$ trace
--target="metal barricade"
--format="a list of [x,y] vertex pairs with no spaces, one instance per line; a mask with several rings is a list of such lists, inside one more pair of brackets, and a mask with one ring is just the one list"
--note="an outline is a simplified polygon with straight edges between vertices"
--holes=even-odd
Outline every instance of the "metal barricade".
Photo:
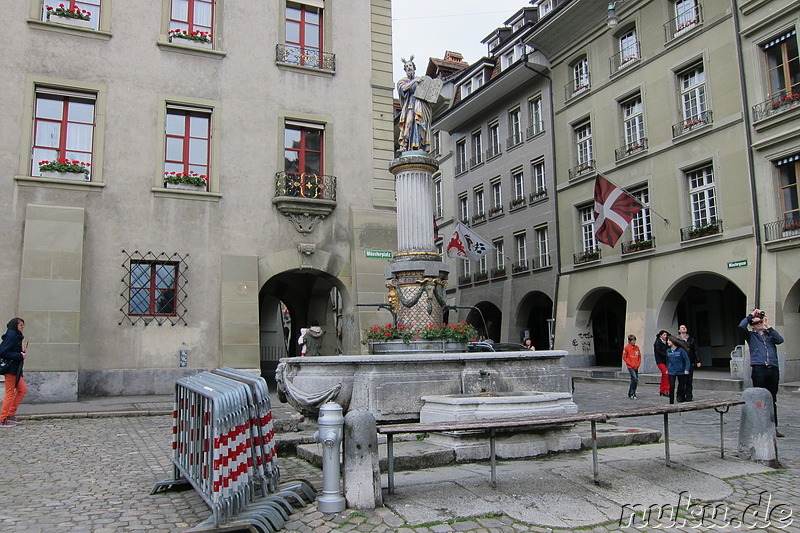
[[223,368],[180,379],[176,383],[173,416],[173,453],[174,479],[157,483],[150,494],[155,494],[190,483],[212,510],[212,517],[196,527],[197,531],[221,525],[244,524],[265,532],[279,531],[292,511],[292,506],[300,507],[314,500],[314,489],[305,481],[279,486],[279,474],[269,392],[265,380],[240,370]]

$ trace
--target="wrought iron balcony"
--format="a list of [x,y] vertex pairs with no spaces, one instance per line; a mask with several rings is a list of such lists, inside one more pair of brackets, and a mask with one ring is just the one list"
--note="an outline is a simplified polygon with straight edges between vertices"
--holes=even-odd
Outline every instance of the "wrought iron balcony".
[[631,142],[615,150],[615,161],[619,161],[633,155],[646,151],[648,148],[648,143],[647,138],[642,138],[637,141]]
[[588,74],[580,79],[574,79],[565,85],[565,100],[569,100],[589,90],[591,86],[590,78]]
[[486,151],[486,158],[487,160],[499,155],[502,153],[500,145],[499,144],[494,146],[489,146]]
[[484,270],[485,271],[480,271],[475,273],[474,276],[474,280],[477,284],[477,282],[487,281],[489,278],[489,272]]
[[772,96],[771,98],[752,107],[753,122],[761,120],[780,113],[800,108],[800,83],[793,88],[793,90],[787,89]]
[[510,149],[522,143],[523,140],[521,132],[517,132],[507,138],[507,149]]
[[529,194],[529,201],[531,204],[536,203],[543,200],[547,198],[547,188],[543,188]]
[[473,215],[472,220],[472,224],[483,222],[486,220],[486,216],[485,212],[480,212],[475,215]]
[[462,160],[457,160],[455,164],[455,175],[459,175],[464,173],[468,171],[467,162]]
[[527,127],[526,132],[526,139],[530,139],[543,132],[544,130],[544,121],[539,121]]
[[276,173],[276,187],[275,196],[272,201],[281,213],[290,218],[298,231],[305,234],[312,232],[314,224],[328,216],[336,208],[336,190],[337,178],[334,176],[282,171]]
[[610,70],[610,74],[614,74],[639,62],[640,60],[640,44],[638,41],[626,47],[626,49],[609,58]]
[[288,44],[276,44],[276,62],[282,64],[312,68],[325,71],[335,72],[335,54],[321,51],[317,49]]
[[463,286],[468,285],[472,283],[472,275],[470,274],[466,274],[462,275],[458,275],[458,284],[459,286]]
[[622,243],[621,250],[622,255],[624,255],[641,251],[653,249],[655,248],[655,237],[651,236],[646,239],[641,239],[628,241]]
[[524,195],[513,199],[509,201],[509,207],[510,211],[513,211],[519,208],[527,206],[526,205],[526,203]]
[[475,167],[483,163],[484,161],[483,155],[482,153],[478,153],[473,156],[470,159],[469,163],[470,169]]
[[517,262],[512,263],[512,274],[516,274],[530,271],[528,259],[523,259]]
[[794,217],[786,218],[764,224],[765,243],[783,238],[800,236],[800,216],[796,216]]
[[494,218],[495,216],[499,216],[503,214],[503,206],[501,205],[497,205],[489,208],[488,215],[489,213],[489,218]]
[[719,234],[721,234],[723,230],[723,221],[720,219],[716,219],[703,224],[681,228],[681,241],[684,242],[703,237]]
[[705,111],[686,119],[672,126],[673,139],[679,136],[712,123],[712,111]]
[[542,255],[535,258],[531,260],[533,264],[532,267],[534,270],[546,268],[551,266],[551,262],[550,255],[546,254],[547,255]]
[[583,175],[591,173],[595,170],[595,160],[592,159],[586,162],[582,163],[575,167],[569,169],[569,180],[574,179]]
[[505,266],[502,266],[491,269],[491,277],[492,279],[501,278],[506,276],[506,270]]
[[691,11],[686,12],[664,24],[665,34],[665,42],[668,43],[674,39],[683,35],[691,31],[695,28],[700,26],[703,20],[702,13],[702,5],[698,2],[695,7],[696,10],[693,14]]
[[598,246],[594,248],[588,249],[573,255],[574,265],[584,264],[601,260],[601,252]]

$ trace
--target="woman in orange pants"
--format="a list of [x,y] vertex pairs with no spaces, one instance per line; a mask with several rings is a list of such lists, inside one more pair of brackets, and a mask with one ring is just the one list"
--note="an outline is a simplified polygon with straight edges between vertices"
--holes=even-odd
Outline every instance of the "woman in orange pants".
[[9,321],[7,325],[8,330],[2,337],[0,344],[0,356],[5,362],[4,368],[5,378],[5,394],[0,413],[0,428],[15,427],[18,422],[15,415],[18,408],[27,392],[27,388],[23,378],[23,365],[26,354],[27,343],[24,339],[23,331],[25,323],[23,319],[17,317]]

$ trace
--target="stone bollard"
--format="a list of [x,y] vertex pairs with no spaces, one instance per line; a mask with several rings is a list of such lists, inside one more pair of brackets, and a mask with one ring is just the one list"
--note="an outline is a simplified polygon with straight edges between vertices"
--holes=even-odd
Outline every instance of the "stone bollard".
[[742,399],[745,403],[742,407],[739,436],[739,454],[741,458],[760,463],[775,468],[780,466],[777,458],[776,435],[772,397],[770,392],[763,388],[748,388],[743,391]]
[[346,413],[344,424],[344,491],[348,508],[367,510],[372,510],[383,505],[382,498],[376,423],[374,416],[367,409],[360,409]]

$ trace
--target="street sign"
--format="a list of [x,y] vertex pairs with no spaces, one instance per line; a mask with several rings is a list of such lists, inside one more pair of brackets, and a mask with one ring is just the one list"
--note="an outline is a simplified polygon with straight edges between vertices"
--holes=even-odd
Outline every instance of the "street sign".
[[365,258],[373,258],[392,259],[392,251],[376,250],[365,250]]
[[730,269],[744,267],[748,265],[748,260],[741,260],[737,261],[732,261],[727,263],[727,268]]

